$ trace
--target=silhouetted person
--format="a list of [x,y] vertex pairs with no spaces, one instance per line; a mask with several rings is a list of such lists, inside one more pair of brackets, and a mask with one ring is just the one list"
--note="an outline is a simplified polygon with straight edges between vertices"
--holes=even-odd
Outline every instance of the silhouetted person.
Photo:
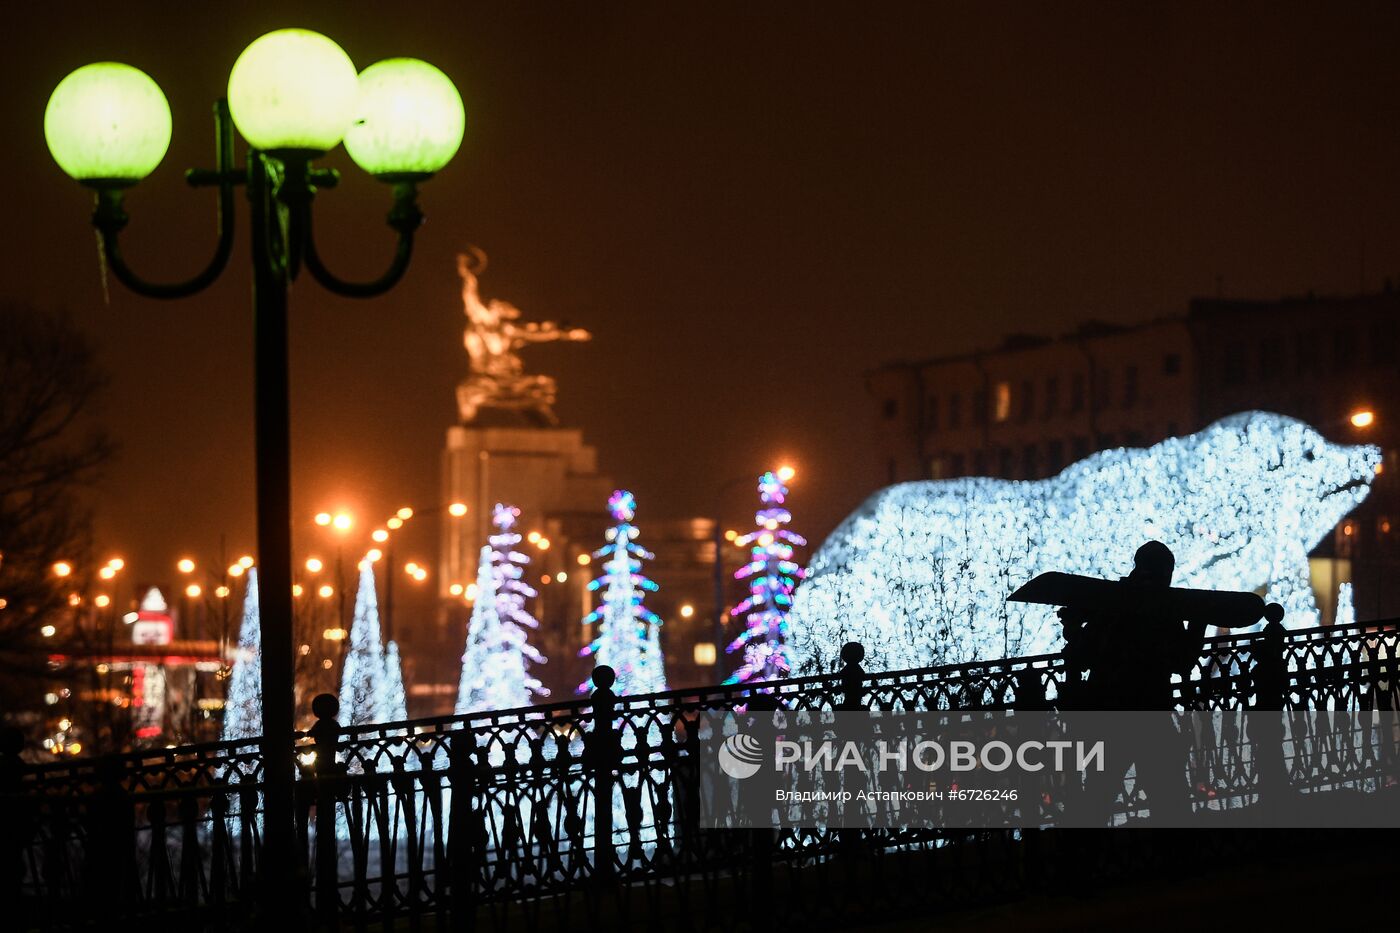
[[1077,686],[1076,708],[1084,710],[1153,712],[1160,715],[1144,716],[1106,745],[1105,770],[1087,774],[1083,802],[1085,822],[1106,823],[1115,794],[1120,790],[1127,770],[1135,764],[1138,783],[1145,789],[1153,817],[1184,818],[1189,815],[1184,740],[1174,721],[1173,674],[1185,675],[1196,665],[1204,642],[1205,621],[1185,624],[1166,609],[1165,592],[1170,586],[1175,560],[1169,548],[1153,540],[1138,549],[1127,583],[1138,590],[1127,609],[1114,610],[1090,606],[1067,606],[1059,611],[1066,641],[1065,658],[1071,671],[1088,671],[1087,683]]

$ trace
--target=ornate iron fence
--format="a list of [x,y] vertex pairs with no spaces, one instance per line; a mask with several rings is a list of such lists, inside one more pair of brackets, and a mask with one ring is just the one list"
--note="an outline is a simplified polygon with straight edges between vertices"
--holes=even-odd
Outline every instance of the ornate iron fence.
[[[342,728],[327,717],[298,741],[298,863],[305,874],[305,911],[327,926],[408,923],[447,927],[613,929],[658,922],[694,929],[731,926],[737,906],[790,898],[784,918],[797,923],[813,893],[848,884],[866,892],[916,893],[922,905],[1004,896],[1054,872],[1065,856],[1038,831],[850,830],[706,831],[699,828],[699,791],[693,767],[701,712],[772,709],[827,710],[1053,709],[1062,704],[1082,675],[1054,655],[870,674],[861,669],[862,648],[846,645],[838,673],[768,683],[687,689],[640,697],[613,696],[610,671],[599,668],[592,697],[516,710]],[[264,774],[256,739],[25,766],[13,747],[0,754],[9,895],[23,927],[39,929],[150,918],[214,927],[240,925],[254,911]],[[1398,629],[1389,621],[1285,633],[1277,624],[1264,633],[1213,638],[1176,692],[1181,709],[1396,710]],[[1162,841],[1114,831],[1097,857],[1116,872],[1164,855]],[[1236,763],[1217,779],[1240,797],[1261,792],[1259,768]],[[1120,815],[1129,816],[1142,804],[1126,787]],[[1239,836],[1219,836],[1210,845],[1238,848]]]

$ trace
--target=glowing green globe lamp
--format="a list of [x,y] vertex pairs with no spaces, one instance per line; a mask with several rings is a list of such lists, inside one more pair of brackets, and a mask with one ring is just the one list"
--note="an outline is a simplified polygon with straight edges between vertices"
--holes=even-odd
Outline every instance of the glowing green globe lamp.
[[462,100],[451,80],[432,64],[413,58],[393,58],[373,64],[360,73],[357,117],[345,136],[345,148],[358,167],[385,181],[422,180],[442,169],[456,153],[464,135],[465,118]]
[[64,172],[79,182],[94,187],[122,187],[132,185],[149,175],[160,163],[167,150],[172,130],[171,114],[167,100],[158,85],[141,70],[125,64],[106,62],[85,65],[66,76],[53,91],[44,114],[44,133],[52,156]]
[[323,153],[334,148],[341,140],[355,115],[358,87],[355,67],[346,53],[334,41],[319,33],[302,29],[281,29],[254,40],[238,57],[229,76],[228,99],[232,118],[239,132],[253,148],[271,152],[299,150]]

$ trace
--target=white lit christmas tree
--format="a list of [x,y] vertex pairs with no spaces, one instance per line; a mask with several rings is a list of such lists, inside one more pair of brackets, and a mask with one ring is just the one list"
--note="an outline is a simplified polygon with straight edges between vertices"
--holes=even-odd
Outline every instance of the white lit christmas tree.
[[497,503],[492,513],[496,533],[489,537],[490,547],[483,548],[474,607],[468,630],[456,711],[457,715],[483,710],[511,709],[528,705],[533,695],[548,695],[540,681],[529,674],[529,665],[544,663],[545,659],[527,640],[528,629],[537,628],[539,623],[525,608],[525,601],[537,594],[522,578],[530,558],[515,549],[522,537],[514,530],[520,510]]
[[228,741],[256,737],[262,735],[262,693],[259,604],[256,568],[248,568],[246,586],[236,657],[228,683],[221,734],[221,740]]
[[[657,584],[642,574],[642,562],[654,556],[637,542],[638,530],[633,524],[636,503],[632,493],[618,489],[609,499],[608,507],[615,524],[606,533],[607,543],[593,555],[604,563],[602,573],[587,585],[591,593],[603,590],[603,602],[582,619],[584,625],[599,623],[598,636],[579,653],[593,658],[595,666],[608,665],[617,675],[613,690],[617,695],[633,695],[666,690],[664,661],[659,642],[660,618],[644,605],[645,593],[657,591]],[[591,678],[578,687],[580,693],[592,690]]]
[[400,653],[396,641],[389,639],[385,653],[385,688],[383,694],[385,704],[384,709],[383,721],[394,722],[405,721],[408,717],[406,702],[406,695]]
[[781,478],[771,471],[760,476],[758,485],[762,506],[755,516],[756,530],[735,540],[737,545],[751,547],[751,560],[735,574],[736,579],[749,580],[749,596],[730,611],[733,617],[746,616],[746,628],[725,650],[731,654],[742,649],[744,662],[724,683],[734,683],[772,680],[787,677],[790,667],[787,645],[794,590],[805,571],[793,560],[794,548],[807,544],[804,538],[785,527],[791,520],[791,514],[784,505],[788,490]]
[[1351,582],[1344,582],[1339,585],[1334,625],[1339,626],[1344,626],[1352,624],[1356,621],[1354,602],[1353,586]]
[[836,670],[841,645],[854,639],[866,648],[866,669],[891,670],[1058,651],[1062,630],[1053,608],[1006,601],[1011,592],[1041,572],[1062,571],[1102,577],[1125,576],[1136,548],[1148,539],[1164,542],[1176,555],[1175,586],[1245,591],[1269,587],[1275,598],[1289,590],[1284,626],[1295,629],[1310,624],[1307,553],[1368,495],[1381,456],[1378,447],[1336,445],[1301,421],[1272,413],[1250,412],[1229,416],[1188,437],[1170,438],[1148,448],[1104,450],[1072,465],[1053,478],[1031,482],[976,478],[904,483],[876,492],[830,535],[813,557],[795,599],[791,648],[795,674]]
[[353,726],[384,721],[393,712],[387,677],[377,601],[373,563],[367,559],[360,561],[360,576],[347,652],[343,663],[339,692],[340,712],[338,718],[342,726]]

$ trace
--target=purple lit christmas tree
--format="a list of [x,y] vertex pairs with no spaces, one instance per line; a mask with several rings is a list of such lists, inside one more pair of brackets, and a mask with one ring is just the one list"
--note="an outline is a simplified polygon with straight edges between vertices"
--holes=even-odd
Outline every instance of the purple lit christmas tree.
[[[618,489],[609,499],[608,507],[615,524],[605,533],[608,543],[594,553],[594,557],[603,560],[603,572],[587,585],[591,593],[605,588],[602,604],[583,618],[583,624],[601,622],[597,637],[579,653],[583,657],[592,656],[595,664],[611,666],[617,675],[613,690],[619,695],[659,692],[666,689],[664,662],[659,643],[660,617],[643,605],[645,594],[658,590],[657,584],[641,573],[642,561],[652,559],[653,555],[635,541],[639,530],[631,523],[635,515],[635,499],[632,493]],[[579,686],[579,693],[592,690],[591,678]]]
[[546,659],[527,640],[527,630],[538,627],[538,621],[525,610],[525,600],[536,596],[535,590],[522,580],[529,557],[515,549],[522,537],[514,530],[519,514],[518,508],[497,504],[492,517],[497,532],[489,537],[489,547],[483,549],[475,603],[468,630],[456,711],[457,715],[483,710],[511,709],[528,705],[532,695],[549,695],[539,680],[528,673],[528,665],[544,663]]
[[731,610],[731,617],[746,615],[746,629],[725,649],[729,654],[743,649],[744,663],[724,683],[736,683],[779,679],[789,674],[789,660],[786,646],[793,591],[805,572],[792,558],[795,547],[806,545],[805,539],[785,527],[792,517],[784,505],[788,489],[780,478],[771,471],[760,476],[758,488],[763,506],[755,515],[756,530],[735,540],[741,546],[752,545],[750,562],[735,573],[735,578],[749,581],[749,596]]

